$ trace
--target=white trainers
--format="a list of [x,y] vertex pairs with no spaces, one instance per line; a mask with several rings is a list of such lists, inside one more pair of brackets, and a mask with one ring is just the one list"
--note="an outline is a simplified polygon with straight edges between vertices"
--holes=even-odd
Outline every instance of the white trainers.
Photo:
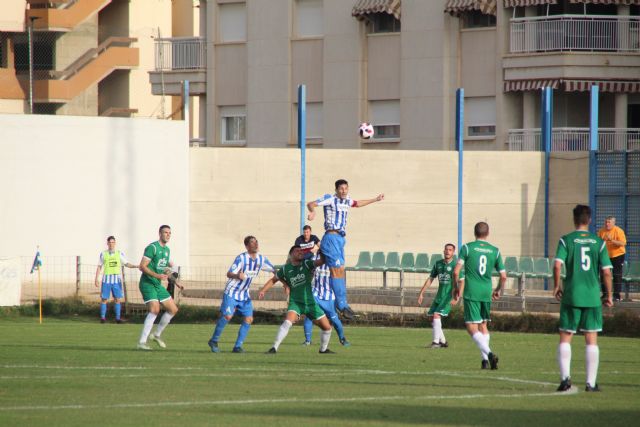
[[145,343],[138,343],[137,345],[137,349],[146,351],[150,351],[153,349],[150,347]]
[[158,346],[163,349],[167,347],[165,342],[159,337],[154,334],[151,334],[151,337],[153,341],[155,341]]

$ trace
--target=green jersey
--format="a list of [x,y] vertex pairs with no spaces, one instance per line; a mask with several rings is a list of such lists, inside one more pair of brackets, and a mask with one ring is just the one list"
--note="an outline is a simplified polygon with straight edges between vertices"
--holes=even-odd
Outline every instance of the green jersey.
[[492,288],[492,273],[494,268],[499,272],[505,271],[502,259],[498,248],[483,240],[478,240],[463,245],[460,251],[458,263],[464,264],[465,276],[464,299],[483,302],[491,302]]
[[450,302],[452,298],[453,280],[453,271],[457,261],[453,259],[448,263],[443,259],[436,262],[431,271],[430,276],[432,278],[438,277],[439,287],[436,295],[434,301],[438,303],[447,301]]
[[315,304],[315,301],[312,290],[312,285],[315,267],[313,260],[304,260],[301,264],[296,266],[290,263],[288,263],[276,270],[276,277],[286,282],[290,289],[290,300],[302,304],[308,305]]
[[[170,251],[169,247],[160,245],[159,240],[148,245],[145,249],[143,257],[150,259],[148,266],[150,270],[158,274],[164,274],[164,270],[169,266],[170,256]],[[140,280],[140,283],[148,283],[156,285],[161,285],[161,280],[143,273]]]
[[587,231],[575,231],[562,237],[557,246],[556,259],[564,263],[566,267],[566,277],[564,281],[562,303],[577,307],[596,307],[601,305],[600,293],[599,270],[603,268],[612,268],[605,242],[596,235]]

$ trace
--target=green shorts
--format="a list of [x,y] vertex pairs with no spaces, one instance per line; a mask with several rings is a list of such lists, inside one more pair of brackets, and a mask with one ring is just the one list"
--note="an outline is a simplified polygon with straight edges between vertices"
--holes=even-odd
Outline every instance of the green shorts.
[[464,319],[465,323],[482,323],[486,321],[490,321],[490,316],[491,302],[475,301],[464,299]]
[[151,301],[156,301],[163,302],[171,298],[171,296],[165,288],[160,285],[154,284],[147,281],[140,280],[139,288],[143,298],[145,304]]
[[450,313],[451,307],[450,301],[442,301],[434,300],[430,308],[427,313],[428,316],[432,316],[437,313],[442,316],[446,316]]
[[598,332],[602,331],[603,320],[602,313],[602,306],[592,307],[577,307],[561,304],[560,310],[559,329],[561,331],[575,333],[579,330],[585,332]]
[[311,303],[297,302],[290,299],[287,311],[292,311],[298,314],[299,316],[303,314],[307,317],[312,320],[316,320],[324,316],[326,316],[324,312],[320,307],[315,301],[309,302]]

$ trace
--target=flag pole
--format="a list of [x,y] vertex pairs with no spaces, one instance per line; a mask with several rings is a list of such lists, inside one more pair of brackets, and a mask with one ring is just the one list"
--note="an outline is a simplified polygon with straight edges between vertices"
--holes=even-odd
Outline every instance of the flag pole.
[[38,282],[39,302],[39,322],[41,325],[43,321],[42,314],[42,300],[41,281],[41,273],[39,267],[38,270]]

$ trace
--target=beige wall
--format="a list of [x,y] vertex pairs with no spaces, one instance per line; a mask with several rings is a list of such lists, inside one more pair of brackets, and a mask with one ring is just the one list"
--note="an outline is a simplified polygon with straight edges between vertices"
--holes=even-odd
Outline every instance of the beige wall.
[[68,256],[79,255],[90,264],[94,263],[98,254],[105,246],[106,236],[113,234],[118,239],[119,247],[136,263],[147,244],[157,238],[158,226],[164,223],[172,225],[173,234],[171,246],[175,259],[186,265],[189,255],[188,145],[185,122],[114,118],[31,115],[0,115],[4,166],[0,170],[0,180],[3,184],[3,202],[0,211],[0,256],[33,256],[37,245],[45,256]]
[[[354,264],[360,250],[439,253],[444,243],[457,240],[457,153],[449,151],[421,151],[399,150],[392,153],[382,150],[308,150],[307,155],[307,202],[333,190],[334,181],[339,178],[349,179],[352,198],[364,200],[385,192],[385,201],[360,209],[352,209],[349,218],[346,253],[348,266]],[[242,239],[250,233],[260,240],[262,252],[280,263],[299,231],[300,182],[299,151],[294,149],[273,149],[193,148],[190,154],[190,193],[191,265],[226,265],[234,255],[243,251]],[[470,152],[465,154],[464,170],[463,241],[473,240],[472,226],[479,221],[487,221],[491,227],[490,240],[500,247],[504,255],[521,255],[542,256],[544,251],[544,154],[535,152],[521,153]],[[572,229],[570,208],[586,199],[588,179],[584,159],[566,160],[562,155],[554,155],[551,164],[551,216],[549,240],[552,255],[558,238]],[[311,224],[316,234],[322,235],[322,210]]]

